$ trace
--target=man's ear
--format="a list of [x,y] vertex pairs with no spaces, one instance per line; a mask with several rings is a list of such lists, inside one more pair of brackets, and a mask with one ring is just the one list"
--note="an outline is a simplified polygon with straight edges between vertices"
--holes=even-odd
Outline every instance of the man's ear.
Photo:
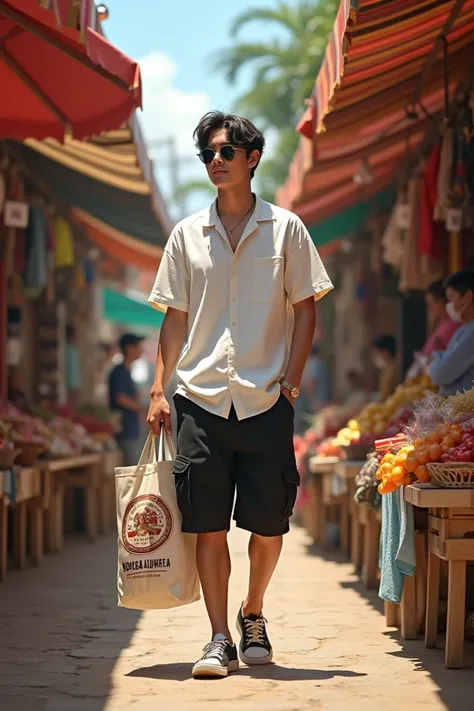
[[257,150],[253,150],[255,151],[252,151],[249,157],[248,162],[250,168],[255,168],[259,164],[261,156],[260,152]]

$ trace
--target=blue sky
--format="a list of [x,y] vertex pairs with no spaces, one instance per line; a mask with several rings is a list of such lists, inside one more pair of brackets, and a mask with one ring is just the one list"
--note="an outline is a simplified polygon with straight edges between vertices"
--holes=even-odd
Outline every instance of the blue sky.
[[[181,177],[202,177],[204,173],[195,153],[192,141],[192,131],[201,115],[211,108],[231,109],[235,98],[248,84],[250,75],[243,76],[237,87],[229,87],[221,74],[212,71],[210,57],[215,50],[228,46],[231,41],[228,32],[232,19],[242,11],[253,6],[271,7],[277,0],[242,0],[218,2],[214,0],[133,0],[106,0],[110,15],[104,26],[108,38],[127,54],[140,61],[144,86],[144,110],[141,120],[148,138],[160,140],[175,134],[180,155],[187,157],[180,165]],[[155,153],[158,176],[165,193],[169,188],[168,171],[159,167],[160,158],[164,158],[164,152]],[[257,23],[245,35],[246,40],[255,39],[268,34],[268,27]]]

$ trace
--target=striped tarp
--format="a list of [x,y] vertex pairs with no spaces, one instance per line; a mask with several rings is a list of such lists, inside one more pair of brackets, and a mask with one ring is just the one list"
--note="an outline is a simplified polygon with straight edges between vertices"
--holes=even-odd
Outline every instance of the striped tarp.
[[[443,79],[443,60],[441,47],[429,72],[421,76],[428,55],[451,13],[455,0],[360,0],[358,9],[346,0],[341,0],[338,16],[312,96],[309,110],[299,127],[300,134],[311,138],[311,149],[304,148],[306,159],[302,160],[302,148],[296,155],[286,183],[277,195],[280,203],[296,211],[310,226],[320,222],[339,212],[368,199],[397,179],[405,160],[408,139],[412,150],[422,142],[430,131],[431,121],[418,105],[416,118],[406,115],[415,97],[420,94],[424,108],[437,119],[441,117],[444,104]],[[466,0],[447,37],[449,52],[449,86],[451,99],[458,85],[472,72],[474,51],[474,0]],[[353,181],[363,161],[369,163],[373,176],[372,183],[360,186]]]

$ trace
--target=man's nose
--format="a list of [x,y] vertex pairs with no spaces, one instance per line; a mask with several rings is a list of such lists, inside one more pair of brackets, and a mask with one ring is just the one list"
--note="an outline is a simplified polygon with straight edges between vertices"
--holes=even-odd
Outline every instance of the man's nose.
[[223,159],[219,151],[216,151],[213,159],[213,163],[223,164]]

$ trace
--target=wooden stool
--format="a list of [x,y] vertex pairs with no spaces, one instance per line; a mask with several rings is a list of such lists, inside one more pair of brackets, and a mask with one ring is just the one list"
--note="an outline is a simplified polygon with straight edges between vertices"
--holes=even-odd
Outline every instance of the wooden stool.
[[448,561],[448,608],[446,638],[445,663],[447,668],[455,669],[463,667],[465,622],[466,582],[466,562],[474,560],[474,538],[466,538],[467,534],[474,535],[474,508],[468,509],[445,508],[431,510],[429,517],[429,548],[426,625],[425,630],[425,645],[429,648],[436,647],[438,626],[440,571],[440,560]]

